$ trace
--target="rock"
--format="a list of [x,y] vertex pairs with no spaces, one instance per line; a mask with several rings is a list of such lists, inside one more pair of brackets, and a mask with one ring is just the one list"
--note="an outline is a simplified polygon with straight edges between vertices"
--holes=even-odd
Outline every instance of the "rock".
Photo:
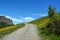
[[0,16],[0,23],[3,22],[9,25],[13,25],[13,23],[11,19],[7,18],[4,16]]

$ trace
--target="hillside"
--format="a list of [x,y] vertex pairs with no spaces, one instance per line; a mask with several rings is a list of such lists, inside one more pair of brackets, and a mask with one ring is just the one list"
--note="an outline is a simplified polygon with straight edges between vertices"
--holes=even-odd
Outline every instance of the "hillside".
[[[50,19],[48,18],[50,17],[46,16],[42,18],[39,18],[28,23],[37,25],[37,26],[39,33],[40,37],[41,36],[43,40],[60,40],[60,36],[55,35],[54,33],[50,33],[46,32],[47,28],[46,28],[48,24]],[[60,13],[58,13],[54,14],[54,15],[57,21],[59,21],[60,17]],[[45,31],[44,29],[45,27]],[[48,27],[48,29],[49,29],[49,28]]]
[[37,25],[39,28],[44,28],[48,22],[49,20],[48,16],[46,16],[42,18],[39,18],[30,22],[29,23]]
[[[41,27],[42,26],[46,24],[47,22],[48,24],[49,18],[48,16],[44,16],[46,17],[39,18],[28,23],[30,23],[35,24]],[[60,13],[57,13],[56,15],[55,13],[56,19],[60,18]]]

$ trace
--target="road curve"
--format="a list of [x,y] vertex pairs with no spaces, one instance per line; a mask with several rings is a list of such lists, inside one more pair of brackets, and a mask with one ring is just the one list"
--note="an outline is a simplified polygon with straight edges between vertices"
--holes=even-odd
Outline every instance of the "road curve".
[[39,36],[38,38],[38,34],[37,30],[36,25],[30,24],[26,24],[25,27],[21,28],[10,34],[1,39],[0,40],[41,40]]

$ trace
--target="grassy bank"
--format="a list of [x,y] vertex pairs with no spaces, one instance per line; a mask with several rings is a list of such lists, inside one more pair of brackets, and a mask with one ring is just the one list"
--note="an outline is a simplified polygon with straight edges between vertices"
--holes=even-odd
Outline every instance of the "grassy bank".
[[[34,20],[28,23],[37,25],[38,30],[39,32],[39,36],[44,40],[60,40],[60,35],[58,36],[52,33],[49,33],[42,29],[46,27],[49,21],[49,20],[48,16]],[[60,14],[58,14],[54,15],[57,17],[58,20],[60,18]]]
[[18,29],[24,26],[24,24],[19,24],[12,26],[0,29],[0,38],[4,37],[5,35],[9,34]]

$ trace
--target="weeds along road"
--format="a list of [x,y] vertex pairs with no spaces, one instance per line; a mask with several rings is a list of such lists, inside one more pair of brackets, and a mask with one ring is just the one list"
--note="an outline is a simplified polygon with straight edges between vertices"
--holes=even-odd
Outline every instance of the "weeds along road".
[[38,34],[36,26],[32,24],[26,24],[25,27],[21,28],[10,34],[1,39],[0,40],[40,40],[40,37],[39,39]]

